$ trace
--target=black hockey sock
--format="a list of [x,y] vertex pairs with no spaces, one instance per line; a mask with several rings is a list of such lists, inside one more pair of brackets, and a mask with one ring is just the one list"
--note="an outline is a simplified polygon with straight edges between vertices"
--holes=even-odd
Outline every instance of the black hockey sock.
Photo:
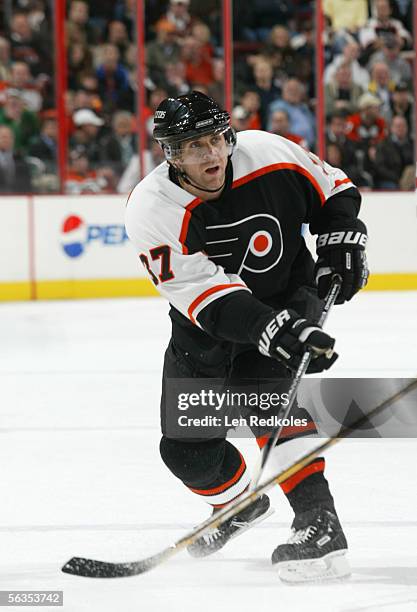
[[329,488],[329,485],[324,475],[325,462],[324,458],[317,458],[283,483],[281,487],[285,494],[295,514],[304,512],[318,506],[323,507],[335,513],[334,501]]

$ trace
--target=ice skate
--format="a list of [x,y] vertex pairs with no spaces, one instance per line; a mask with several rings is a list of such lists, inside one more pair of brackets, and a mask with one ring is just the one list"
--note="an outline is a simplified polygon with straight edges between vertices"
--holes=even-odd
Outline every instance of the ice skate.
[[270,501],[268,495],[262,495],[258,500],[228,520],[220,526],[197,540],[186,548],[192,557],[205,557],[219,550],[230,540],[236,537],[260,522],[272,514],[273,510],[270,506]]
[[348,545],[337,515],[333,512],[321,507],[296,515],[292,525],[292,534],[286,544],[279,545],[272,554],[272,563],[276,565],[281,580],[285,582],[294,583],[338,579],[350,576],[351,570],[346,556]]

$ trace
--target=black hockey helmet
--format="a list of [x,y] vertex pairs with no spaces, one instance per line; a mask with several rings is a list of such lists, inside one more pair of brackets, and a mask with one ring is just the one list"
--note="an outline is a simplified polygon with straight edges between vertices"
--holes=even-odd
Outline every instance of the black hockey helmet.
[[172,159],[181,153],[181,143],[186,140],[212,133],[223,133],[227,143],[230,147],[230,155],[236,140],[235,132],[230,125],[230,116],[228,112],[221,109],[214,99],[198,91],[194,91],[176,98],[170,97],[162,101],[155,112],[153,136],[162,147],[168,160]]

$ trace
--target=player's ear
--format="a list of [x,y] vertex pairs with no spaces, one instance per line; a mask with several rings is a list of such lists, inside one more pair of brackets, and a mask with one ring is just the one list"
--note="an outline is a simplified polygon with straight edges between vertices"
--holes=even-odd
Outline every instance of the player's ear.
[[179,171],[183,171],[183,161],[181,156],[178,156],[176,157],[170,161],[171,165],[177,170]]

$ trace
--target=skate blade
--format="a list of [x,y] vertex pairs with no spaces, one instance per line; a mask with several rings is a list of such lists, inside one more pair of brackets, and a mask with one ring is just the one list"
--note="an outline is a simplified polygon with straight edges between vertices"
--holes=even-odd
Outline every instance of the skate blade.
[[346,550],[341,550],[330,553],[321,559],[301,560],[283,562],[277,564],[278,574],[281,581],[286,583],[291,584],[340,580],[345,579],[351,575],[351,569],[346,556]]
[[204,558],[213,554],[217,552],[222,549],[225,545],[233,539],[239,536],[245,532],[258,524],[270,516],[274,513],[274,509],[270,507],[267,511],[249,523],[245,523],[241,528],[233,533],[222,545],[215,549],[209,551],[204,549],[204,547],[198,548],[192,548],[192,545],[187,548],[188,553],[194,558]]

